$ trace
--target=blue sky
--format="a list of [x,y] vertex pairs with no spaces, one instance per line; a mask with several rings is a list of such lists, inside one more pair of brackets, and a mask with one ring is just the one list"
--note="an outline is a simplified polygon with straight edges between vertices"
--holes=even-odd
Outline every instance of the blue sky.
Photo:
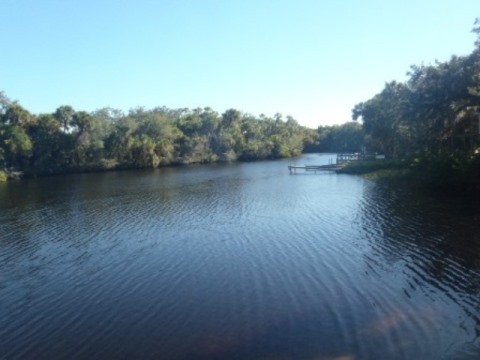
[[367,100],[382,89],[385,82],[393,80],[403,81],[410,65],[430,64],[437,60],[447,60],[452,54],[463,55],[472,52],[475,36],[471,32],[475,18],[480,16],[480,3],[476,0],[404,0],[400,1],[372,0],[195,0],[0,0],[0,90],[34,113],[53,112],[59,105],[72,105],[75,109],[89,111],[108,106],[126,111],[137,106],[153,107],[158,106],[195,108],[208,106],[219,112],[232,108],[256,115],[263,113],[272,117],[276,112],[292,116],[302,124],[311,127],[343,123],[350,120],[351,109],[356,103]]

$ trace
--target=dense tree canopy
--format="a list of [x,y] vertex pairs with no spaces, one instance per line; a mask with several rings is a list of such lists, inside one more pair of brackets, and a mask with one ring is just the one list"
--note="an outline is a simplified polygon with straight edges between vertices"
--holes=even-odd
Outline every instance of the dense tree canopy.
[[383,90],[372,98],[355,106],[352,112],[354,120],[361,119],[366,136],[366,144],[369,151],[378,151],[394,158],[403,158],[416,154],[458,153],[469,156],[479,148],[480,84],[480,22],[477,18],[473,31],[479,36],[475,43],[476,47],[471,54],[464,56],[452,56],[450,60],[429,65],[412,66],[405,83],[391,82],[386,84]]
[[60,106],[53,113],[36,115],[32,114],[16,102],[11,101],[4,93],[0,93],[0,170],[5,169],[9,172],[17,171],[32,175],[50,174],[62,172],[125,168],[143,168],[174,164],[184,164],[239,160],[272,159],[299,155],[306,144],[313,142],[316,138],[316,131],[300,126],[291,116],[284,120],[279,113],[271,118],[263,116],[258,118],[231,108],[221,115],[209,108],[185,109],[170,109],[162,107],[152,109],[136,108],[125,114],[121,111],[109,108],[100,109],[91,113],[76,110],[67,105]]
[[327,126],[320,126],[317,130],[317,141],[305,145],[305,152],[325,152],[348,153],[354,153],[361,152],[364,144],[364,132],[361,124],[352,121],[341,125]]

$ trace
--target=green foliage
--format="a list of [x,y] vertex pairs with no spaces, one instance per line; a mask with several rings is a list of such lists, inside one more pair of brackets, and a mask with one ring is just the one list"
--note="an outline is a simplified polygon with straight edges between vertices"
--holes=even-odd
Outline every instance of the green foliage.
[[34,117],[25,109],[17,103],[12,103],[6,107],[4,112],[0,118],[1,122],[6,125],[16,125],[25,127],[29,125],[34,121]]
[[5,163],[11,167],[21,170],[28,164],[28,159],[31,154],[33,146],[31,139],[23,128],[16,124],[5,126],[0,141],[3,142],[3,155]]
[[4,171],[0,170],[0,182],[6,182],[7,180],[7,175]]
[[413,165],[418,175],[427,185],[431,185],[437,188],[443,188],[447,190],[454,190],[454,188],[461,186],[471,187],[473,185],[477,185],[480,178],[480,158],[467,156],[459,153],[446,153],[430,154],[423,154],[413,161]]
[[364,132],[360,124],[352,121],[341,125],[329,126],[320,126],[317,130],[316,136],[311,138],[310,142],[306,145],[305,150],[307,152],[338,152],[351,153],[360,152],[364,143]]
[[61,127],[62,125],[64,133],[65,131],[66,133],[71,125],[72,120],[75,113],[74,109],[70,106],[66,105],[62,106],[59,106],[53,115],[58,122]]
[[221,115],[209,108],[181,109],[156,108],[149,110],[142,108],[131,109],[128,114],[109,108],[103,108],[91,113],[76,111],[70,106],[66,105],[60,107],[50,114],[33,115],[16,103],[9,100],[4,94],[0,92],[0,167],[35,175],[103,169],[128,168],[149,168],[172,164],[185,164],[224,161],[268,159],[295,156],[301,153],[305,144],[312,143],[316,137],[315,131],[301,126],[290,116],[284,121],[279,113],[273,119],[262,116],[258,118],[231,108]]
[[[365,135],[365,143],[369,152],[384,152],[391,159],[407,159],[400,163],[379,162],[348,165],[344,170],[353,173],[370,173],[377,177],[384,177],[394,173],[400,174],[412,184],[417,184],[428,190],[447,193],[462,192],[480,194],[480,158],[478,154],[480,147],[480,20],[476,19],[473,31],[478,37],[475,43],[476,47],[472,53],[466,56],[452,56],[450,60],[429,65],[412,66],[405,83],[390,82],[386,84],[383,90],[372,98],[355,106],[352,111],[353,120],[361,119]],[[382,167],[376,169],[377,164]]]
[[[366,136],[367,150],[371,152],[381,152],[392,158],[408,158],[420,153],[438,154],[448,152],[459,152],[470,155],[479,144],[478,118],[480,111],[480,51],[476,41],[477,48],[469,56],[452,56],[450,60],[436,63],[432,65],[412,66],[409,74],[409,79],[404,83],[391,82],[386,84],[383,90],[372,98],[355,106],[352,111],[353,120],[361,119]],[[473,32],[480,34],[478,18]]]
[[355,161],[349,162],[346,166],[342,168],[339,172],[359,175],[366,174],[383,171],[386,175],[386,170],[395,170],[406,169],[410,168],[409,163],[400,161],[392,160],[373,160],[367,161]]

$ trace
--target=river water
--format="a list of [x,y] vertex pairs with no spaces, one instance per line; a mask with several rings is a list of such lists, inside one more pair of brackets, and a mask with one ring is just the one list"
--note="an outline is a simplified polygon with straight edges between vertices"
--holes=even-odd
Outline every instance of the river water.
[[[461,201],[441,201],[355,176],[325,172],[288,174],[289,160],[221,165],[211,165],[49,177],[0,185],[0,359],[230,359],[479,359],[480,355],[480,216]],[[295,164],[327,164],[333,155],[303,155]]]

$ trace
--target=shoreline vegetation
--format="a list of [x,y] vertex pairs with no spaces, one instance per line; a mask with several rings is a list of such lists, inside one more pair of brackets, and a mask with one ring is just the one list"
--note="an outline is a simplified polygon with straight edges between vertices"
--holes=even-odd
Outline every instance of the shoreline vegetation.
[[472,32],[478,36],[471,54],[460,56],[453,55],[449,60],[428,65],[411,66],[406,82],[388,82],[382,91],[370,99],[355,105],[352,111],[352,121],[337,126],[323,126],[313,129],[302,126],[291,116],[285,117],[277,113],[272,118],[264,115],[256,116],[230,108],[221,115],[208,107],[192,109],[170,109],[165,107],[132,109],[127,113],[111,108],[99,109],[93,112],[77,111],[68,105],[62,105],[52,113],[34,115],[0,91],[0,182],[25,177],[72,173],[235,161],[249,161],[294,157],[304,153],[320,153],[324,152],[353,153],[362,152],[384,154],[387,160],[383,161],[351,163],[343,169],[343,173],[363,175],[373,179],[390,179],[405,180],[410,184],[447,192],[480,193],[480,19],[476,19]]
[[350,162],[338,172],[345,174],[358,175],[375,181],[406,184],[408,187],[440,196],[471,196],[473,201],[480,199],[480,157],[470,157],[462,158],[454,156],[450,157],[444,156],[431,157],[425,156],[407,160],[386,160],[356,161]]
[[125,114],[120,110],[105,108],[90,113],[75,110],[69,105],[60,106],[54,113],[34,115],[17,103],[8,99],[4,93],[0,93],[0,181],[22,177],[32,177],[55,174],[130,169],[154,168],[164,166],[237,161],[249,161],[290,157],[300,155],[305,145],[316,141],[316,131],[299,125],[296,120],[289,116],[284,119],[280,113],[271,118],[263,115],[257,117],[231,109],[220,115],[210,108],[186,109],[170,109],[162,106],[153,109],[135,108]]
[[77,111],[68,105],[59,106],[53,113],[33,114],[16,102],[9,99],[4,93],[0,91],[0,182],[15,179],[59,174],[154,168],[166,166],[275,159],[295,157],[305,152],[323,152],[327,151],[350,152],[358,151],[363,141],[363,132],[361,123],[352,121],[341,125],[320,127],[313,129],[302,126],[291,116],[284,117],[278,113],[271,117],[261,115],[257,117],[231,108],[220,114],[208,107],[195,109],[158,107],[152,109],[136,108],[125,113],[118,109],[104,108],[91,112]]
[[472,195],[477,199],[480,193],[480,18],[476,18],[472,32],[477,36],[474,49],[470,54],[461,56],[453,55],[449,60],[428,65],[411,66],[406,82],[393,81],[386,83],[383,90],[370,99],[355,105],[352,111],[352,119],[362,121],[363,139],[363,147],[370,153],[384,154],[388,160],[384,162],[361,162],[350,164],[344,169],[343,173],[362,174],[371,178],[403,181],[410,186],[417,187],[445,195],[461,194]]

